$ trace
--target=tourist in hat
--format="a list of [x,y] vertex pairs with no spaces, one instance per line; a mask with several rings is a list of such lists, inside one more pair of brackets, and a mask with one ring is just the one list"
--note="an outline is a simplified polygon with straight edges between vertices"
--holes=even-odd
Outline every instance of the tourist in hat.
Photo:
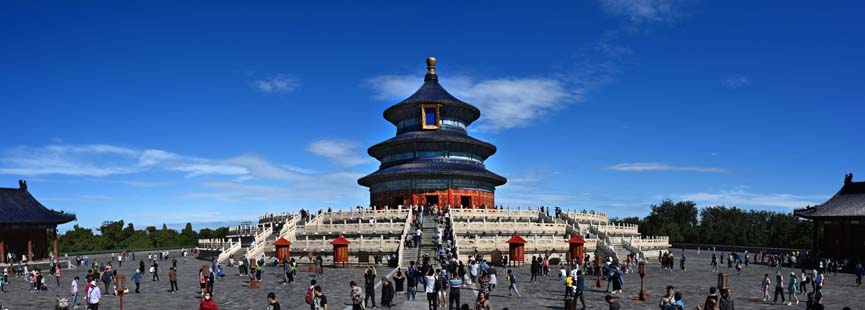
[[88,305],[90,310],[98,310],[99,304],[101,297],[101,292],[100,288],[96,285],[96,280],[92,280],[90,283],[90,288],[87,294]]

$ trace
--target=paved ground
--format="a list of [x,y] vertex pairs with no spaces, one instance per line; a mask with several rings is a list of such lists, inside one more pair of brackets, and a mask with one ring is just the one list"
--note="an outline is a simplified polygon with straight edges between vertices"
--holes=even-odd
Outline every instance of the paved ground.
[[[716,282],[716,275],[712,273],[709,264],[710,254],[704,252],[700,255],[688,250],[688,271],[661,271],[656,262],[650,265],[646,285],[651,302],[639,302],[632,299],[639,291],[639,277],[635,274],[626,274],[624,292],[620,295],[623,309],[658,309],[655,305],[665,286],[672,284],[683,292],[687,310],[703,302],[709,286]],[[305,309],[304,296],[310,277],[302,265],[298,285],[283,285],[272,273],[272,268],[265,269],[263,288],[249,289],[246,278],[235,276],[235,268],[225,269],[231,274],[215,284],[215,299],[221,309],[263,309],[266,303],[265,296],[267,292],[275,292],[284,309]],[[168,293],[169,284],[164,270],[160,275],[162,282],[143,281],[141,294],[131,294],[124,298],[124,309],[196,309],[198,303],[197,286],[197,271],[203,262],[192,260],[186,263],[179,262],[179,282],[181,293]],[[563,289],[554,273],[534,283],[529,283],[528,267],[517,268],[518,284],[522,297],[508,296],[506,285],[501,285],[492,295],[493,309],[563,309]],[[30,293],[24,279],[12,277],[6,293],[0,295],[0,303],[10,310],[21,309],[53,309],[55,295],[67,295],[68,283],[74,274],[84,277],[84,269],[74,270],[64,270],[60,290],[56,287],[53,276],[48,279],[51,284],[48,292]],[[805,309],[804,300],[798,307],[760,302],[761,293],[759,287],[763,274],[768,272],[774,274],[774,269],[763,266],[753,265],[744,270],[742,276],[730,275],[729,282],[738,309]],[[853,286],[855,279],[852,275],[842,274],[828,278],[824,292],[827,309],[840,309],[847,305],[853,309],[865,309],[865,289]],[[331,309],[344,309],[348,299],[349,281],[353,280],[362,283],[362,270],[357,268],[339,269],[327,268],[323,277],[318,279],[330,301]],[[585,296],[589,309],[606,309],[603,305],[604,290],[591,288]],[[396,309],[426,309],[425,297],[418,293],[418,301],[408,302],[401,297],[397,299]],[[119,309],[118,297],[106,296],[100,309]],[[475,290],[463,289],[462,303],[473,302]],[[125,263],[120,271],[130,276],[135,267]],[[381,267],[380,275],[390,272],[387,268]],[[789,276],[791,269],[783,269],[785,278]],[[593,285],[594,277],[587,277],[588,283]],[[499,283],[504,284],[504,277],[499,277]],[[168,261],[160,266],[169,266]],[[721,271],[727,271],[725,266]]]

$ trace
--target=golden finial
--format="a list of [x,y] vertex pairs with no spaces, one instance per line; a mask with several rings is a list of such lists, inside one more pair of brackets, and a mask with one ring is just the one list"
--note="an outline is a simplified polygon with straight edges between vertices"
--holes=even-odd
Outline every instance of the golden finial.
[[436,64],[436,58],[431,56],[432,57],[428,57],[426,61],[428,69],[428,74],[436,74],[435,70]]

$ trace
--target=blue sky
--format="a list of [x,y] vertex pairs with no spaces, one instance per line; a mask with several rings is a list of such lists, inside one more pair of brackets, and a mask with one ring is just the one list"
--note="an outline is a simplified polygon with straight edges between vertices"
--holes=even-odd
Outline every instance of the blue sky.
[[613,216],[645,216],[649,205],[664,198],[696,200],[700,205],[721,204],[785,212],[825,200],[839,188],[845,172],[865,180],[865,140],[860,132],[865,108],[865,28],[863,2],[759,2],[748,1],[600,0],[573,2],[501,2],[482,4],[433,2],[333,2],[325,4],[177,2],[66,2],[8,1],[0,4],[0,130],[0,186],[15,187],[19,178],[27,179],[32,192],[48,207],[77,213],[80,225],[93,227],[108,219],[123,219],[139,225],[192,222],[202,227],[251,219],[263,213],[323,207],[348,207],[368,203],[368,192],[355,181],[378,167],[365,148],[394,135],[396,129],[382,118],[382,111],[421,86],[426,56],[437,56],[440,82],[455,95],[481,108],[482,116],[469,133],[497,145],[499,152],[487,161],[489,169],[510,178],[497,192],[497,202],[508,206],[548,205],[605,211]]

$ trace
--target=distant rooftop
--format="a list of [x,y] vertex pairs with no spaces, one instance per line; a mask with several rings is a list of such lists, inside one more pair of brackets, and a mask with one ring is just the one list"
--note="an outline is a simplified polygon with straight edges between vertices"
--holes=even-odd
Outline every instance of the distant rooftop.
[[839,218],[850,217],[865,217],[865,182],[853,182],[853,173],[845,175],[844,183],[841,189],[832,197],[823,204],[795,210],[794,214],[799,217],[811,219]]

